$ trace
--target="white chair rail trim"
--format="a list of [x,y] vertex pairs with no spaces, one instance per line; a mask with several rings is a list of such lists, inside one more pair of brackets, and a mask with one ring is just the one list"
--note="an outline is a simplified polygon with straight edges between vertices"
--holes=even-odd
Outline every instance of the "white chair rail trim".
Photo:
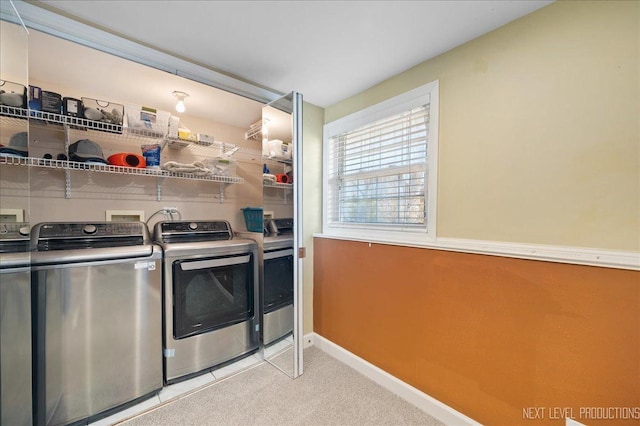
[[468,253],[498,256],[552,262],[584,265],[619,269],[640,270],[640,252],[611,250],[604,249],[520,243],[489,241],[451,238],[438,238],[433,242],[426,242],[422,244],[405,244],[400,242],[388,240],[370,240],[350,238],[327,234],[317,233],[314,237],[355,241],[359,241],[371,244],[382,244],[403,246]]

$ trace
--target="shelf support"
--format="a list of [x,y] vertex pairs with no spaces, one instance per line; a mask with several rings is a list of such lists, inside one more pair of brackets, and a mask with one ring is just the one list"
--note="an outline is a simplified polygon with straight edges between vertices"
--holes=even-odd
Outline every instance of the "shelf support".
[[71,173],[69,169],[65,169],[65,198],[70,200],[71,196],[71,176],[70,178]]
[[222,204],[224,203],[224,191],[226,187],[226,184],[221,182],[219,184],[219,203]]
[[160,176],[157,178],[156,195],[157,201],[162,201],[162,186],[164,178]]
[[[65,198],[67,199],[71,198],[71,175],[70,171],[67,167],[65,170]],[[68,124],[64,124],[65,144],[65,153],[69,158],[70,137],[71,139],[70,127]]]

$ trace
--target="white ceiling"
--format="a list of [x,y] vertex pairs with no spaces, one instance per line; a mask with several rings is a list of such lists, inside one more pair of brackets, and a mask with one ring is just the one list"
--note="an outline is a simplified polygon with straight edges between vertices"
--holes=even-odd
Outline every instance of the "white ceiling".
[[128,38],[284,93],[295,91],[302,93],[306,101],[322,107],[327,107],[362,91],[396,74],[501,26],[550,3],[546,0],[392,1],[257,1],[133,0],[123,1],[101,0],[43,0],[36,2]]
[[123,104],[131,103],[148,106],[180,116],[174,109],[177,99],[172,96],[172,91],[181,91],[190,95],[185,100],[186,110],[185,115],[192,116],[245,129],[261,118],[263,103],[243,97],[166,72],[130,61],[53,36],[32,30],[29,35],[29,83],[40,87],[44,90],[53,90],[64,96],[79,98],[85,97]]

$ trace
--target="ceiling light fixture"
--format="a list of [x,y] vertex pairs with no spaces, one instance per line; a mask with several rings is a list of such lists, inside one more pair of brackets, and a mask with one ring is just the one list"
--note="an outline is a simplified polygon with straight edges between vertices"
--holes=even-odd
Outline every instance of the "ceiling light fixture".
[[173,95],[178,101],[176,105],[176,111],[180,113],[184,113],[185,112],[185,108],[184,99],[189,96],[187,93],[179,91],[175,91],[174,90]]

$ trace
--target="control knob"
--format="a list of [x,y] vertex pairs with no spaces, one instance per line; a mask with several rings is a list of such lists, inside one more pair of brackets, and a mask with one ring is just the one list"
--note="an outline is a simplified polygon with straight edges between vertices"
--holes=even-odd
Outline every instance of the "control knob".
[[198,228],[198,224],[194,222],[190,222],[188,226],[189,230],[194,231]]
[[97,227],[94,225],[90,224],[83,226],[83,232],[86,234],[90,234],[88,235],[95,234],[97,231]]

